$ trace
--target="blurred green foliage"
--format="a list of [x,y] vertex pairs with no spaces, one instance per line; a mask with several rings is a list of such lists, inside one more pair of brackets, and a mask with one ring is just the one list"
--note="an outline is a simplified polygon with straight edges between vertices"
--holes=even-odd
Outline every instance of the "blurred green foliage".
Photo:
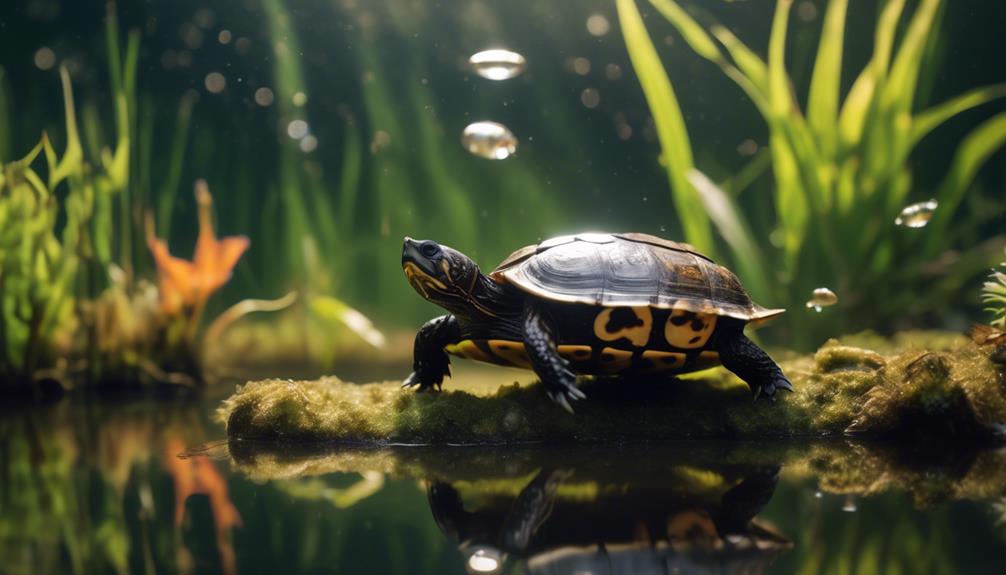
[[1000,264],[1001,271],[995,270],[990,274],[989,281],[984,283],[983,288],[982,300],[988,307],[985,309],[990,312],[993,317],[991,324],[1001,329],[1006,329],[1006,261]]
[[[777,1],[766,61],[723,25],[703,26],[674,0],[651,0],[651,5],[673,25],[693,52],[718,66],[748,97],[768,125],[772,180],[771,194],[751,201],[772,201],[775,216],[766,229],[751,225],[738,195],[745,190],[722,191],[695,170],[682,111],[634,0],[618,0],[618,9],[627,47],[655,118],[673,194],[687,239],[705,252],[717,252],[709,230],[717,228],[743,278],[756,296],[796,309],[787,319],[797,339],[870,325],[892,325],[906,314],[928,312],[960,297],[961,286],[989,264],[989,252],[969,245],[971,253],[940,268],[936,277],[928,277],[924,269],[952,247],[962,231],[982,223],[982,214],[964,214],[959,208],[981,165],[1006,142],[1006,113],[997,114],[971,131],[959,144],[946,177],[933,189],[917,190],[909,161],[912,150],[932,131],[967,110],[1006,95],[1006,84],[978,88],[922,111],[914,108],[921,70],[932,60],[926,44],[933,42],[941,0],[922,0],[911,16],[905,16],[905,0],[889,0],[878,14],[872,56],[842,100],[841,79],[848,0],[830,0],[826,9],[808,94],[802,110],[786,68],[785,55],[792,0]],[[896,227],[893,221],[911,197],[922,198],[929,194],[940,204],[927,228],[915,230]],[[800,309],[814,288],[827,285],[839,294],[841,311],[812,326]],[[780,249],[768,251],[760,248],[770,236]],[[905,17],[909,22],[899,36],[899,24]]]

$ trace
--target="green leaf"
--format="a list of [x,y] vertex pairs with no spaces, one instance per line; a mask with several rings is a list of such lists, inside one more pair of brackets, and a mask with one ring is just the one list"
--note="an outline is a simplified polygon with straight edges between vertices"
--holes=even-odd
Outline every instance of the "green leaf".
[[935,106],[917,115],[913,121],[910,139],[912,148],[923,138],[940,125],[961,113],[970,109],[999,98],[1006,97],[1006,84],[995,85],[977,88]]
[[655,122],[675,206],[687,240],[703,253],[714,254],[714,246],[709,218],[697,193],[687,180],[686,175],[693,166],[692,153],[684,119],[671,83],[648,34],[641,16],[633,0],[617,0],[617,9],[623,35],[631,61],[639,79]]
[[705,31],[703,27],[699,24],[678,5],[671,0],[650,0],[650,2],[666,19],[672,23],[692,49],[699,55],[713,62],[722,61],[724,57],[715,43]]
[[382,348],[385,343],[385,336],[375,328],[370,320],[360,312],[352,308],[337,298],[329,296],[312,296],[309,301],[310,310],[320,318],[333,322],[341,323],[358,335],[365,341],[376,348]]
[[836,139],[838,106],[841,77],[843,44],[848,0],[831,0],[824,18],[824,22],[809,92],[807,115],[809,125],[816,135],[820,150],[825,158],[833,158],[836,153]]
[[688,174],[689,181],[699,194],[710,217],[720,234],[731,248],[746,285],[758,296],[764,298],[770,293],[765,275],[766,267],[761,253],[752,237],[749,226],[737,208],[732,198],[717,186],[703,173],[697,169],[692,169]]
[[65,66],[60,66],[60,73],[64,96],[65,117],[67,136],[67,145],[62,158],[55,171],[49,174],[49,187],[54,188],[60,182],[70,175],[80,173],[83,161],[83,152],[77,127],[76,114],[73,99],[73,92],[69,73]]
[[930,255],[945,247],[940,245],[940,239],[945,237],[944,231],[948,228],[963,197],[979,169],[991,155],[1006,143],[1006,111],[985,121],[964,138],[957,150],[949,172],[939,189],[936,196],[939,206],[929,226],[927,247]]

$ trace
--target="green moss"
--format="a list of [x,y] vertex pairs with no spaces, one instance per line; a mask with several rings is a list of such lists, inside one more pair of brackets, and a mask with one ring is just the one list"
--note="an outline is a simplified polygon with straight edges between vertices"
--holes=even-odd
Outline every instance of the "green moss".
[[267,380],[246,384],[224,403],[218,414],[233,439],[340,442],[371,444],[496,444],[500,443],[621,441],[684,438],[753,438],[858,434],[872,437],[997,438],[1006,427],[1006,395],[1001,368],[989,360],[990,346],[980,347],[957,337],[947,351],[876,352],[830,341],[811,357],[796,357],[782,363],[797,390],[772,402],[752,401],[746,385],[723,369],[706,372],[697,377],[666,381],[587,380],[582,386],[589,399],[578,403],[576,416],[564,413],[547,400],[540,384],[468,387],[461,389],[451,380],[442,393],[418,393],[400,389],[397,382],[354,384],[331,378],[307,381]]

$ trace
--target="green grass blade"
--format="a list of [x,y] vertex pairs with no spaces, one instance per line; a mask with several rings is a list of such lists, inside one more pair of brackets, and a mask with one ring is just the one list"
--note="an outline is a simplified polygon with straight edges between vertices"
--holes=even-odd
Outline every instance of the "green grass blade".
[[794,0],[778,0],[774,14],[769,46],[768,69],[768,91],[770,108],[775,116],[786,116],[794,110],[794,104],[790,90],[790,83],[785,68],[785,47],[789,14]]
[[688,174],[689,181],[699,194],[712,221],[721,235],[733,252],[735,261],[742,275],[746,285],[757,298],[765,299],[769,293],[765,272],[768,268],[765,264],[761,253],[752,237],[749,226],[737,208],[732,198],[717,186],[703,172],[693,168]]
[[939,206],[927,231],[928,240],[926,246],[930,255],[947,246],[942,246],[940,240],[946,236],[945,232],[953,219],[957,208],[979,169],[991,155],[1006,143],[1006,111],[985,121],[970,133],[965,138],[957,149],[950,171],[940,187],[936,196]]
[[862,137],[869,112],[875,102],[874,98],[879,85],[884,86],[898,23],[904,8],[905,0],[889,0],[882,10],[875,33],[873,56],[853,85],[843,105],[839,121],[839,130],[843,143],[849,147],[857,145]]
[[1006,97],[1006,84],[995,85],[977,88],[935,106],[919,114],[914,118],[910,136],[911,148],[933,130],[952,118],[965,111],[996,99]]
[[63,87],[67,144],[63,156],[55,170],[49,174],[49,185],[52,189],[62,180],[68,176],[80,171],[83,160],[83,153],[78,130],[71,82],[69,74],[65,66],[60,66],[60,75]]
[[354,122],[347,122],[345,136],[342,144],[343,150],[339,188],[339,213],[342,229],[348,234],[353,233],[356,216],[363,157],[363,145],[359,130]]
[[722,43],[739,69],[761,93],[768,97],[768,75],[766,63],[731,32],[723,26],[716,25],[711,27],[712,34]]
[[641,84],[647,101],[653,115],[667,168],[667,172],[678,217],[688,241],[701,251],[711,254],[715,251],[709,218],[698,194],[687,180],[686,175],[693,166],[693,159],[685,122],[670,80],[659,59],[634,0],[617,0],[617,10],[622,31],[630,58]]
[[701,56],[713,62],[719,62],[724,60],[724,56],[710,36],[706,33],[705,29],[672,0],[650,0],[650,2],[668,21],[672,23],[692,49]]
[[180,102],[168,159],[168,170],[157,195],[157,228],[159,236],[166,241],[170,238],[171,224],[177,191],[181,181],[181,177],[188,140],[188,135],[194,99],[183,95]]
[[822,155],[827,158],[833,158],[837,152],[836,145],[837,118],[842,65],[843,40],[848,0],[832,0],[829,4],[826,12],[810,87],[807,109],[808,124],[816,135]]

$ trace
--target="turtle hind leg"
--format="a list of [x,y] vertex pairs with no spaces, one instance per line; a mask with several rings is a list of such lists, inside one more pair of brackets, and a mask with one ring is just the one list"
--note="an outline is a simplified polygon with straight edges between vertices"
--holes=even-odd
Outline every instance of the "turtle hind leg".
[[461,337],[460,328],[455,317],[451,315],[445,315],[433,319],[422,326],[416,336],[414,344],[414,356],[413,371],[403,383],[401,387],[411,387],[418,386],[418,391],[423,391],[430,388],[440,389],[444,376],[450,376],[450,360],[443,348],[449,344],[458,342]]
[[576,386],[576,376],[568,367],[568,361],[559,355],[556,344],[555,329],[552,321],[535,306],[530,304],[525,307],[523,319],[523,336],[526,352],[534,370],[539,377],[549,397],[569,413],[573,413],[570,402],[586,397]]
[[793,386],[777,364],[770,358],[768,354],[744,335],[741,329],[737,329],[735,332],[723,335],[720,339],[718,349],[722,365],[735,374],[747,383],[756,399],[762,395],[772,399],[778,389],[793,392]]

